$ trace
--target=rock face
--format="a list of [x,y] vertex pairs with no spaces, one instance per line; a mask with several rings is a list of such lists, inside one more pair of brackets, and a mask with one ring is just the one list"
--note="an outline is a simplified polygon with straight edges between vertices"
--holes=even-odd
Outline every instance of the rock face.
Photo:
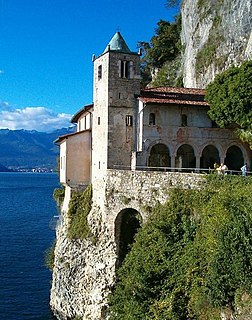
[[214,79],[215,75],[227,69],[232,65],[239,66],[243,61],[252,59],[252,0],[184,0],[181,8],[182,20],[182,43],[185,50],[183,60],[184,68],[183,75],[184,87],[204,88]]
[[99,234],[99,239],[74,240],[70,240],[67,235],[69,223],[67,212],[68,205],[71,195],[71,189],[66,186],[64,203],[61,212],[61,219],[56,231],[56,236],[55,257],[51,292],[50,303],[52,311],[57,318],[62,320],[75,319],[104,319],[107,306],[107,297],[115,281],[115,264],[116,258],[114,241],[107,229],[106,224],[100,225],[101,216],[98,208],[93,208],[93,212],[90,212],[90,216],[89,223],[91,231],[95,235]]
[[[93,206],[88,218],[89,226],[95,239],[78,240],[72,241],[68,239],[67,234],[69,223],[67,213],[71,190],[67,186],[63,205],[61,222],[57,229],[57,241],[55,251],[55,264],[53,274],[50,305],[58,319],[66,320],[72,319],[101,320],[107,318],[106,311],[108,304],[108,296],[112,289],[116,278],[116,265],[120,256],[120,246],[122,242],[122,236],[126,226],[120,218],[124,214],[140,213],[143,222],[148,219],[148,208],[153,207],[158,200],[162,204],[168,197],[168,189],[177,186],[185,188],[198,188],[203,178],[196,174],[183,174],[166,172],[158,173],[152,172],[107,170],[105,175],[93,184]],[[217,73],[226,69],[233,64],[238,65],[245,60],[252,59],[252,37],[251,33],[252,7],[252,0],[184,0],[182,8],[182,37],[184,48],[184,86],[189,87],[205,87],[214,77]]]
[[144,222],[148,219],[148,208],[153,207],[157,202],[164,203],[169,196],[169,188],[179,187],[186,188],[200,188],[202,181],[202,175],[190,173],[152,172],[121,170],[108,170],[105,185],[101,180],[101,183],[93,184],[93,205],[88,217],[88,222],[93,238],[88,238],[84,240],[70,240],[67,235],[69,221],[67,212],[71,194],[71,188],[66,186],[64,203],[61,212],[61,219],[57,228],[54,266],[50,300],[51,308],[58,320],[75,320],[79,319],[88,320],[101,320],[108,319],[107,311],[108,307],[108,297],[115,283],[117,262],[120,258],[120,247],[123,237],[123,232],[127,232],[127,222],[123,223],[121,216],[133,212],[139,212]]

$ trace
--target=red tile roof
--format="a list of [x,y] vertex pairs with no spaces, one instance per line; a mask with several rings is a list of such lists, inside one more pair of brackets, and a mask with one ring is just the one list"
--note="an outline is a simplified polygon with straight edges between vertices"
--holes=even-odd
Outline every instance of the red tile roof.
[[138,99],[144,103],[167,104],[180,104],[193,105],[208,106],[208,103],[204,100],[205,94],[205,90],[201,89],[189,88],[185,88],[163,87],[159,87],[155,88],[147,88],[141,91],[140,95]]

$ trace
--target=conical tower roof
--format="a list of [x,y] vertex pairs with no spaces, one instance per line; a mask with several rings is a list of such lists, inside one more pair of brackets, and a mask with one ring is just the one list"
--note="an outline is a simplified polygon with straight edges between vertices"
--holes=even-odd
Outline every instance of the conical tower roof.
[[131,53],[131,52],[125,41],[120,32],[116,32],[115,34],[110,41],[104,52],[104,53],[108,51],[116,51],[126,53]]

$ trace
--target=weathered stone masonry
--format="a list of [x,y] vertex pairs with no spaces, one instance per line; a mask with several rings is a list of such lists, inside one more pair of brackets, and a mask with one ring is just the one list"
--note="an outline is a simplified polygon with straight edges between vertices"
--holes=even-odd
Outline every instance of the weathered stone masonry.
[[[133,209],[139,212],[145,222],[148,218],[148,207],[153,207],[158,202],[163,203],[169,198],[169,190],[176,187],[187,188],[199,188],[204,179],[202,175],[191,173],[140,171],[107,170],[106,181],[102,180],[103,188],[101,190],[101,181],[94,182],[93,206],[88,218],[91,230],[96,240],[70,241],[67,237],[68,220],[67,215],[67,205],[69,201],[71,189],[66,187],[66,200],[62,209],[62,220],[57,229],[57,242],[55,252],[55,265],[53,275],[51,294],[51,306],[58,319],[73,319],[78,316],[82,319],[98,320],[106,318],[107,298],[115,282],[118,240],[115,236],[116,232],[116,219],[121,212]],[[100,205],[103,198],[103,206]]]

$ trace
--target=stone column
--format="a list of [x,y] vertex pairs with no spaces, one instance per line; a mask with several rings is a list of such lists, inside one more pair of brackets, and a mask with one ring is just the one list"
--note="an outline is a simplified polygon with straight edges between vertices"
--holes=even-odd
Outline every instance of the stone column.
[[[198,155],[196,155],[196,168],[200,168],[200,156]],[[200,172],[200,170],[196,170],[196,172]]]
[[[171,168],[176,168],[175,167],[175,155],[171,155]],[[176,171],[173,169],[172,169],[172,171]]]
[[136,170],[136,166],[137,160],[136,153],[134,150],[131,154],[131,170],[134,171]]

